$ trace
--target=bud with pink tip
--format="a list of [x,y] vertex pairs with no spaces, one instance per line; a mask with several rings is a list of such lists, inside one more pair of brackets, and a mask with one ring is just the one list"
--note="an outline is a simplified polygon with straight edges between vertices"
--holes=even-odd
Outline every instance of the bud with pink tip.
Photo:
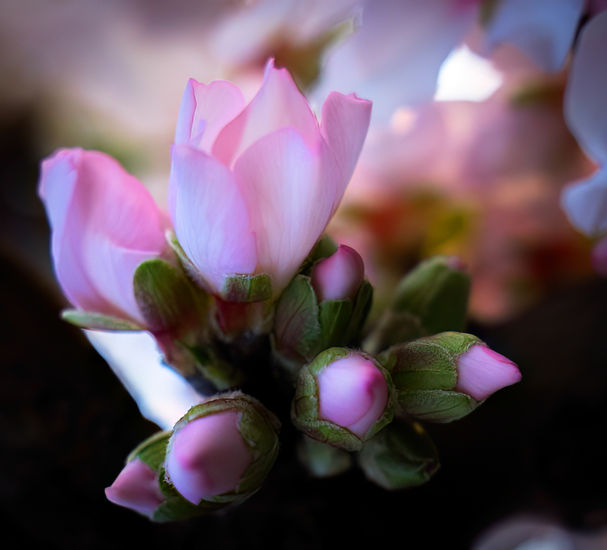
[[364,278],[364,265],[361,256],[353,249],[345,245],[340,245],[334,254],[317,262],[312,269],[311,276],[312,285],[320,302],[327,300],[335,300],[354,299]]
[[344,348],[331,348],[321,353],[310,363],[300,370],[295,397],[292,406],[292,419],[295,426],[313,438],[350,451],[360,450],[362,444],[389,423],[393,418],[392,386],[389,373],[369,355]]
[[157,472],[140,459],[136,458],[127,463],[111,486],[105,489],[106,498],[113,503],[133,510],[150,518],[165,499],[159,485]]
[[258,401],[241,393],[218,395],[194,407],[177,423],[169,440],[165,461],[166,481],[184,499],[193,505],[205,508],[210,503],[226,503],[243,500],[256,491],[274,463],[278,451],[277,420]]
[[445,332],[392,347],[380,356],[380,360],[391,373],[398,395],[398,402],[405,412],[420,419],[437,422],[450,422],[466,416],[491,395],[500,389],[520,381],[521,374],[517,366],[507,358],[495,352],[474,335],[454,332]]

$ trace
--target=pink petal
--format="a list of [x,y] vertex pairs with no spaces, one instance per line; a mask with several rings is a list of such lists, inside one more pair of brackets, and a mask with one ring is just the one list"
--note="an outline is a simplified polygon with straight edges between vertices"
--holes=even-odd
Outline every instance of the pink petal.
[[482,401],[500,389],[520,381],[521,374],[516,364],[482,344],[472,345],[469,350],[460,356],[458,360],[458,379],[455,390],[469,395],[478,401]]
[[352,355],[335,361],[323,369],[318,376],[318,385],[320,408],[319,412],[321,418],[348,429],[363,439],[368,430],[383,416],[388,399],[388,391],[384,376],[371,361],[357,355]]
[[607,163],[607,96],[605,92],[607,88],[607,72],[605,68],[605,57],[607,53],[607,13],[601,13],[590,20],[583,30],[573,60],[566,91],[564,112],[568,126],[586,152],[595,160],[600,163]]
[[175,189],[175,209],[173,215],[173,221],[177,237],[187,255],[200,271],[202,275],[215,291],[220,291],[226,275],[254,273],[257,260],[255,237],[252,231],[246,205],[232,173],[221,163],[204,153],[183,145],[176,145],[173,150],[171,181]]
[[512,44],[521,50],[542,69],[553,72],[561,69],[569,52],[579,20],[584,9],[584,0],[521,0],[500,0],[496,5],[495,12],[488,24],[487,33],[487,44],[492,49],[504,42]]
[[160,489],[157,475],[154,470],[139,459],[135,459],[128,463],[123,469],[111,486],[105,489],[105,493],[108,500],[115,504],[134,510],[146,516],[151,517],[160,504],[164,501],[164,497]]
[[259,140],[240,156],[233,170],[248,207],[257,243],[258,264],[257,271],[271,274],[274,294],[278,295],[289,282],[325,228],[333,209],[333,202],[322,179],[320,155],[309,149],[301,135],[293,128],[284,128]]
[[607,168],[602,168],[593,174],[588,180],[570,185],[564,189],[561,198],[563,207],[571,223],[580,231],[589,236],[598,236],[607,231]]
[[215,81],[206,85],[190,78],[184,92],[178,119],[175,140],[175,144],[188,144],[209,154],[216,137],[224,126],[238,115],[245,105],[245,100],[240,90],[232,83],[225,81]]
[[72,304],[85,310],[142,320],[133,296],[132,279],[134,271],[141,261],[159,256],[165,248],[163,217],[146,188],[134,177],[126,173],[116,161],[102,153],[76,149],[61,151],[43,162],[40,184],[40,194],[45,204],[52,228],[52,250],[56,273],[64,292]]
[[286,69],[275,69],[273,60],[269,60],[267,65],[263,83],[259,91],[247,107],[230,123],[220,132],[213,146],[213,155],[228,166],[232,166],[238,157],[249,147],[259,139],[279,129],[291,126],[296,127],[310,148],[315,148],[319,138],[319,131],[318,124],[314,115],[311,111],[306,100],[297,87]]
[[192,421],[177,432],[167,455],[166,470],[170,480],[181,495],[194,504],[198,504],[201,500],[237,489],[243,474],[251,461],[251,454],[243,440],[239,430],[240,414],[231,411],[209,415]]
[[354,298],[364,278],[364,265],[361,256],[353,249],[344,245],[340,245],[335,253],[315,264],[311,274],[312,284],[319,300],[340,300],[348,298]]
[[341,191],[340,196],[344,192],[353,172],[365,139],[369,125],[371,113],[371,101],[357,98],[353,93],[347,96],[334,91],[329,95],[322,108],[321,132],[327,143],[335,155],[338,164],[342,172]]

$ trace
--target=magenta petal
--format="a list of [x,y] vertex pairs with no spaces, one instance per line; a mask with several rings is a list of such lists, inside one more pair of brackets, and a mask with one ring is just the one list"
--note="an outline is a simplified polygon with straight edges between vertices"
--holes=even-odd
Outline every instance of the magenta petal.
[[170,480],[182,496],[194,504],[198,504],[201,500],[237,489],[243,474],[251,461],[251,454],[243,440],[239,430],[240,415],[233,410],[210,415],[191,421],[177,432],[167,455],[166,470]]
[[276,69],[272,59],[267,64],[264,80],[260,89],[253,99],[238,116],[223,129],[218,136],[213,146],[213,155],[228,166],[232,166],[241,153],[262,137],[282,128],[291,126],[297,129],[309,147],[315,148],[319,138],[319,129],[317,121],[306,100],[297,87],[286,69]]
[[370,101],[357,98],[353,93],[347,96],[334,92],[329,95],[322,108],[321,132],[327,143],[335,155],[342,172],[341,188],[339,194],[343,194],[353,172],[365,139],[369,125],[372,105]]
[[160,504],[164,501],[164,497],[160,489],[157,475],[154,470],[139,459],[135,459],[128,463],[123,469],[111,486],[105,489],[105,493],[108,500],[115,504],[131,509],[151,518],[154,512]]
[[595,160],[600,163],[607,163],[607,96],[605,92],[607,88],[607,72],[605,68],[605,57],[607,53],[607,11],[591,19],[583,29],[580,38],[573,60],[566,91],[564,111],[568,126],[586,152]]
[[362,258],[354,249],[344,245],[340,245],[335,253],[327,258],[321,260],[314,265],[311,275],[312,284],[319,300],[341,300],[349,298],[354,298],[364,278],[364,266]]
[[[132,276],[138,264],[143,260],[159,256],[165,248],[164,219],[148,191],[137,179],[126,173],[116,161],[103,153],[75,149],[60,151],[43,162],[39,190],[46,207],[52,230],[52,250],[56,273],[64,292],[72,304],[85,310],[142,320],[134,301],[132,285]],[[129,261],[117,261],[122,258]]]
[[319,412],[321,418],[348,429],[362,439],[372,426],[383,416],[388,399],[388,390],[384,376],[371,361],[358,355],[352,355],[338,360],[330,364],[321,371],[318,376],[318,386],[320,407]]
[[215,81],[206,85],[190,79],[187,84],[184,92],[179,114],[175,138],[175,144],[186,144],[209,153],[216,137],[225,125],[233,119],[245,107],[245,100],[240,90],[232,83],[225,81]]
[[521,374],[516,364],[482,344],[476,344],[458,358],[458,379],[455,390],[469,395],[478,401],[482,401],[500,389],[520,381]]
[[322,233],[332,213],[333,201],[326,198],[327,188],[323,186],[320,155],[309,149],[301,135],[293,128],[284,128],[259,140],[240,156],[234,168],[234,172],[246,202],[257,243],[258,271],[271,274],[274,294],[278,294],[286,286]]
[[202,152],[183,145],[176,145],[173,150],[171,183],[175,191],[175,210],[173,214],[173,222],[178,240],[189,258],[194,263],[213,290],[220,292],[226,275],[254,273],[257,259],[254,235],[250,225],[249,214],[239,188],[232,173],[221,163]]
[[563,207],[571,223],[580,231],[589,236],[598,236],[607,231],[607,168],[602,168],[591,176],[588,180],[570,185],[563,190],[561,199]]

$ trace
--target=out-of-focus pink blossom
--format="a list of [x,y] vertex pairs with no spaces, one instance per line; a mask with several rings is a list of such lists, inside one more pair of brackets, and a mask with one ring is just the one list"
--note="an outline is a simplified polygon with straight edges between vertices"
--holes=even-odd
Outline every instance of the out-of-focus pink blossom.
[[458,358],[457,363],[458,378],[455,390],[469,395],[478,401],[483,401],[499,389],[513,384],[521,380],[521,374],[515,363],[483,344],[476,344]]
[[340,245],[335,253],[314,265],[311,274],[311,281],[319,301],[328,300],[341,300],[349,298],[354,298],[364,278],[364,266],[362,258],[354,249],[345,245]]
[[106,498],[113,503],[136,511],[151,518],[154,512],[163,501],[164,497],[159,486],[158,476],[155,471],[139,459],[128,462],[111,486],[105,489]]
[[494,11],[487,22],[486,43],[490,50],[503,43],[509,43],[520,49],[543,70],[552,72],[560,70],[563,66],[573,41],[579,20],[584,10],[585,0],[521,0],[501,0],[495,3]]
[[565,190],[562,197],[563,206],[572,224],[587,236],[596,237],[603,235],[607,232],[607,97],[604,92],[607,86],[607,73],[604,66],[604,59],[607,54],[607,13],[601,13],[589,21],[582,32],[572,66],[565,99],[565,117],[572,132],[587,154],[599,165],[599,169],[587,180],[574,183]]
[[338,205],[354,168],[368,128],[371,104],[352,95],[330,94],[323,106],[320,125],[286,70],[277,68],[269,61],[261,89],[247,105],[239,90],[228,82],[213,82],[207,85],[190,80],[184,93],[172,156],[172,170],[169,195],[170,212],[179,242],[212,291],[221,293],[226,275],[266,273],[271,276],[274,296],[278,294],[288,283],[321,234]]
[[253,458],[239,431],[240,413],[228,411],[209,415],[190,421],[174,435],[174,440],[167,450],[166,471],[170,480],[181,495],[193,504],[197,504],[204,498],[208,498],[237,489],[242,476]]
[[607,237],[605,237],[600,240],[595,245],[592,251],[592,264],[596,273],[602,276],[607,277]]
[[381,371],[376,367],[372,361],[358,354],[354,353],[328,364],[319,374],[317,379],[319,396],[319,417],[347,429],[362,439],[371,428],[384,414],[388,400],[388,389],[385,378]]
[[39,193],[45,205],[52,231],[52,253],[56,275],[65,295],[74,306],[85,311],[111,315],[144,323],[135,300],[133,289],[133,275],[141,261],[160,256],[165,248],[164,217],[147,190],[137,179],[125,172],[115,160],[100,152],[77,149],[63,149],[43,161],[39,186]]

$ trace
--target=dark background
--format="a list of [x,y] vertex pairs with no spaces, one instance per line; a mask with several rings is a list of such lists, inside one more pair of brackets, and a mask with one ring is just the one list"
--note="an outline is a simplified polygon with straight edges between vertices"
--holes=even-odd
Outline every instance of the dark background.
[[87,548],[180,547],[220,545],[224,548],[323,548],[354,541],[377,546],[396,536],[397,543],[410,548],[469,548],[475,538],[494,523],[515,514],[528,513],[548,518],[570,529],[594,532],[607,526],[607,448],[604,443],[607,414],[606,280],[594,279],[558,288],[546,299],[518,317],[498,326],[470,326],[470,330],[519,364],[524,376],[521,383],[498,393],[470,417],[451,425],[427,425],[440,451],[442,468],[431,482],[420,488],[390,494],[368,483],[357,470],[332,480],[312,480],[298,467],[291,450],[284,448],[262,491],[238,508],[182,524],[158,525],[106,501],[103,490],[118,474],[129,451],[156,428],[140,417],[134,403],[107,366],[78,331],[57,318],[63,303],[50,271],[47,222],[35,192],[40,154],[30,139],[37,130],[30,110],[3,115],[0,143],[1,310],[0,429],[1,468],[0,497],[3,547]]

